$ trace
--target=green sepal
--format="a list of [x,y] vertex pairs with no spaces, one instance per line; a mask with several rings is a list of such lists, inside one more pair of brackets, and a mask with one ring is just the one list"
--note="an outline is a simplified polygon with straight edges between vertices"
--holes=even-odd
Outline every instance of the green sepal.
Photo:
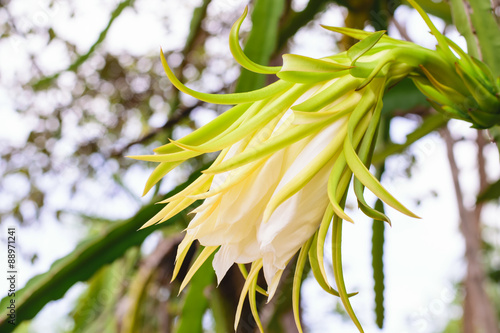
[[179,295],[182,291],[187,285],[196,272],[211,255],[213,252],[219,248],[219,246],[208,246],[204,248],[196,259],[183,280],[179,289]]
[[411,5],[412,7],[416,9],[429,28],[436,39],[445,57],[449,63],[453,63],[457,61],[456,57],[451,51],[445,38],[434,25],[425,11],[418,5],[416,1],[412,0],[407,0]]
[[[380,183],[369,171],[359,158],[355,151],[353,140],[354,131],[361,119],[366,118],[366,114],[370,107],[369,105],[364,105],[364,103],[360,103],[351,116],[348,125],[348,136],[344,141],[344,153],[346,161],[356,178],[379,198],[395,209],[411,217],[420,218],[404,206],[385,189]],[[379,96],[376,108],[381,108],[382,100],[381,96]]]
[[258,64],[249,59],[243,51],[240,46],[239,41],[239,34],[240,28],[242,23],[246,17],[248,12],[248,6],[246,6],[244,12],[240,17],[233,25],[230,32],[229,43],[230,50],[233,56],[238,63],[243,67],[251,71],[256,73],[267,74],[275,74],[279,72],[281,68],[280,66],[266,66]]
[[179,245],[178,250],[176,256],[173,273],[172,274],[171,282],[175,280],[184,262],[185,258],[191,247],[194,241],[194,237],[186,235],[185,237],[181,243],[181,245],[185,242],[188,244],[182,247],[180,246]]
[[[247,279],[248,275],[248,273],[244,264],[237,264],[240,271],[244,279]],[[256,285],[256,291],[263,295],[264,296],[268,297],[269,296],[267,292],[261,287],[258,285]]]
[[179,81],[168,65],[163,53],[161,50],[161,60],[165,73],[173,85],[182,92],[206,102],[216,104],[235,104],[252,102],[265,99],[274,95],[286,89],[290,88],[291,83],[281,80],[271,84],[266,87],[248,92],[235,93],[231,94],[217,94],[201,93],[189,88]]
[[[340,204],[340,200],[345,193],[351,180],[352,172],[347,166],[347,165],[343,150],[336,160],[333,167],[328,180],[328,196],[333,209],[336,215],[350,222],[353,222],[351,218],[346,214]],[[357,127],[353,137],[353,145],[357,147],[370,121],[370,115],[361,120],[359,126]],[[363,96],[364,103],[372,98],[369,96]],[[345,137],[344,141],[348,139]]]
[[292,107],[292,110],[296,111],[311,112],[316,112],[320,110],[355,88],[356,88],[362,80],[348,76],[345,76],[340,78],[334,82],[329,84],[329,86],[319,92],[316,93],[303,102]]
[[490,92],[495,95],[499,93],[498,92],[499,87],[495,85],[495,80],[493,76],[493,74],[491,70],[485,63],[480,60],[473,57],[471,57],[472,61],[477,68],[477,71],[481,77],[484,84],[490,91]]
[[186,160],[197,156],[203,153],[200,152],[189,151],[179,151],[181,152],[176,152],[168,154],[148,155],[143,155],[125,156],[136,160],[154,162],[168,163],[175,162],[182,162]]
[[450,39],[448,37],[444,36],[445,39],[450,46],[460,57],[459,63],[463,66],[465,70],[471,73],[474,72],[478,76],[479,76],[483,84],[485,84],[491,89],[493,88],[492,84],[494,81],[492,78],[491,71],[485,64],[475,58],[470,56],[463,50],[454,42]]
[[344,152],[341,152],[335,163],[329,176],[328,183],[328,191],[327,191],[331,206],[335,213],[343,219],[353,223],[353,220],[345,213],[343,209],[340,205],[338,198],[337,200],[338,195],[341,191],[341,186],[339,186],[343,177],[348,174],[349,180],[352,174],[351,169],[347,168],[347,164],[345,159]]
[[252,263],[250,271],[242,289],[239,300],[235,316],[234,327],[235,332],[237,329],[243,307],[244,301],[252,283],[253,283],[253,280],[258,278],[258,274],[261,269],[263,265],[262,259],[258,259]]
[[432,85],[430,83],[427,78],[413,77],[412,79],[415,85],[419,90],[423,94],[429,98],[443,105],[449,105],[453,104],[453,102],[441,93]]
[[[338,288],[339,295],[344,306],[349,316],[360,332],[363,333],[363,329],[358,319],[355,314],[351,304],[349,300],[349,295],[347,292],[346,288],[343,274],[342,261],[341,244],[342,240],[342,219],[337,216],[334,216],[332,226],[332,261],[334,273],[335,280]],[[345,195],[342,201],[345,202]]]
[[313,242],[309,251],[309,260],[313,274],[316,280],[322,289],[328,293],[335,296],[340,297],[339,293],[334,288],[330,286],[327,280],[326,275],[324,272],[323,258],[318,256],[316,249],[318,244],[317,239],[317,232],[313,238]]
[[163,162],[158,165],[153,171],[149,177],[147,181],[143,192],[143,196],[147,194],[152,187],[158,182],[167,174],[172,170],[182,163],[184,161],[178,161],[176,162]]
[[359,92],[354,92],[342,100],[331,107],[331,109],[328,108],[319,112],[312,112],[294,111],[294,119],[292,124],[297,125],[301,125],[313,123],[326,120],[336,116],[340,113],[344,114],[352,112],[352,111],[356,105],[360,100],[362,96]]
[[209,169],[203,172],[205,173],[212,174],[228,171],[252,162],[258,159],[264,158],[269,155],[290,145],[304,138],[312,135],[318,132],[341,117],[345,115],[346,112],[339,112],[325,121],[305,125],[293,126],[282,133],[269,139],[263,143],[237,155],[223,162],[215,167]]
[[[246,103],[242,104],[239,104],[224,112],[211,121],[207,124],[178,140],[176,141],[188,145],[197,145],[205,142],[223,133],[235,122],[242,117],[252,104],[253,103]],[[168,144],[158,147],[153,151],[159,154],[164,154],[181,151],[180,148],[172,143],[168,143]]]
[[472,127],[478,129],[487,129],[491,127],[496,125],[500,125],[500,113],[495,114],[483,111],[481,109],[478,109],[474,110],[468,110],[468,113],[474,122]]
[[252,315],[256,323],[260,333],[264,333],[264,329],[262,325],[257,307],[256,297],[257,281],[257,277],[252,280],[252,281],[250,285],[249,292],[248,294],[250,307]]
[[[374,150],[379,126],[382,107],[381,103],[379,103],[369,124],[358,151],[358,156],[367,168],[371,162],[371,158]],[[359,208],[365,215],[374,219],[391,223],[390,219],[383,213],[371,207],[367,204],[363,194],[364,190],[363,184],[355,177],[353,181],[354,192],[357,198]]]
[[329,59],[316,59],[304,56],[291,54],[283,54],[283,67],[277,75],[280,78],[287,81],[297,83],[310,83],[321,82],[345,75],[350,66],[337,63]]
[[305,85],[297,84],[287,91],[271,101],[271,100],[258,101],[251,106],[249,112],[255,112],[252,116],[247,119],[238,129],[218,139],[196,146],[191,146],[186,145],[184,149],[191,149],[203,152],[213,152],[234,144],[265,125],[274,118],[285,112],[309,87]]
[[356,89],[358,91],[362,89],[367,86],[370,82],[377,77],[386,77],[389,69],[389,64],[395,60],[388,58],[386,59],[381,59],[378,61],[376,66],[372,71],[368,77],[364,80],[361,83]]
[[452,88],[441,83],[422,65],[418,67],[420,67],[424,74],[432,85],[437,90],[450,101],[449,105],[454,104],[466,104],[466,97],[459,92]]
[[500,108],[500,101],[497,96],[492,95],[477,79],[464,70],[461,65],[455,62],[455,67],[458,74],[462,78],[464,83],[468,89],[470,93],[474,98],[480,108],[490,113],[499,112]]
[[439,105],[436,105],[433,101],[429,100],[428,100],[431,105],[437,110],[443,112],[443,114],[451,118],[464,120],[472,123],[473,121],[469,114],[464,114],[463,111],[457,109],[453,107],[447,105],[443,105],[438,108],[435,107]]
[[[351,37],[355,39],[362,40],[368,37],[374,33],[370,32],[353,28],[345,27],[336,27],[323,25],[319,25],[324,29],[335,32]],[[415,44],[405,41],[398,40],[390,37],[385,34],[383,34],[378,42],[377,46],[389,47],[390,48],[400,45],[415,45]]]
[[[328,293],[338,297],[340,296],[338,292],[329,285],[327,278],[323,260],[324,252],[324,246],[328,229],[329,229],[334,213],[330,204],[325,211],[319,230],[315,234],[312,239],[312,243],[308,253],[309,260],[313,274],[319,285]],[[348,294],[349,297],[356,296],[357,292]]]
[[354,45],[347,50],[347,55],[352,61],[351,65],[353,66],[358,58],[359,58],[371,49],[382,37],[386,31],[382,30],[383,31],[378,31],[371,34],[363,39],[359,42]]
[[292,306],[294,318],[297,329],[299,333],[303,333],[302,326],[300,320],[300,293],[302,281],[302,277],[304,268],[307,261],[307,254],[309,250],[314,236],[312,236],[301,248],[298,257],[294,274],[292,289]]

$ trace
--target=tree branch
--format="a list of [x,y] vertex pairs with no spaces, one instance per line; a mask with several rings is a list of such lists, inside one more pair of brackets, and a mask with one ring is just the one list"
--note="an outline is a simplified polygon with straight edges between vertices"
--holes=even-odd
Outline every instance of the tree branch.
[[[479,332],[490,333],[498,333],[498,327],[496,323],[496,316],[492,304],[487,295],[485,289],[485,274],[482,262],[481,244],[480,213],[480,206],[477,206],[472,210],[467,209],[464,204],[463,195],[459,179],[459,169],[456,163],[453,152],[454,142],[447,127],[445,127],[441,130],[441,134],[446,143],[447,153],[457,201],[458,209],[460,216],[460,228],[465,240],[465,258],[467,262],[467,274],[465,280],[465,296],[463,308],[463,333],[475,333]],[[478,167],[484,167],[484,162],[479,162]],[[482,149],[479,147],[479,154],[482,155]]]
[[115,150],[110,153],[109,157],[114,157],[114,158],[122,156],[125,152],[128,149],[134,145],[143,143],[153,138],[158,134],[166,130],[170,130],[182,120],[190,115],[193,110],[199,107],[205,103],[201,101],[199,101],[193,106],[181,109],[170,118],[166,121],[164,125],[160,127],[154,128],[149,132],[138,139],[130,142],[121,148]]
[[123,11],[126,8],[133,5],[133,0],[124,0],[118,4],[111,14],[108,23],[104,29],[100,33],[98,38],[85,54],[81,55],[66,69],[47,77],[45,77],[36,82],[32,84],[33,89],[37,90],[41,89],[45,89],[51,85],[53,81],[59,77],[61,73],[68,71],[76,72],[79,66],[86,61],[95,50],[105,39],[110,28],[115,20]]

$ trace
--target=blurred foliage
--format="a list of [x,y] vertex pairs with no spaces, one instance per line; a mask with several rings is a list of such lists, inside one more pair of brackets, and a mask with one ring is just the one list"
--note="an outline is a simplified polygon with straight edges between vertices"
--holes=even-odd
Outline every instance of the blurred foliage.
[[[188,162],[143,200],[133,189],[132,178],[145,177],[153,166],[127,159],[124,155],[147,154],[170,138],[177,138],[200,126],[200,118],[212,118],[225,109],[186,98],[170,85],[163,72],[157,51],[139,56],[126,51],[118,51],[105,43],[120,16],[140,12],[149,6],[145,0],[105,1],[100,5],[108,18],[93,41],[86,44],[74,41],[56,21],[78,18],[82,5],[78,1],[65,3],[49,0],[22,9],[13,1],[0,1],[0,48],[11,50],[24,61],[22,70],[10,71],[5,63],[0,66],[1,92],[9,96],[4,106],[23,121],[18,138],[0,137],[0,223],[34,227],[50,219],[66,225],[83,224],[87,231],[74,251],[53,264],[49,271],[33,278],[18,293],[18,332],[28,331],[22,321],[31,319],[49,302],[64,296],[68,289],[80,281],[86,281],[85,291],[80,295],[69,315],[70,326],[64,332],[231,332],[235,308],[243,280],[237,269],[232,269],[217,289],[209,266],[205,274],[197,274],[188,289],[177,298],[179,282],[170,283],[178,235],[188,218],[185,213],[158,227],[136,231],[159,207],[150,203],[179,186],[188,184],[196,170],[210,161],[213,155],[201,157]],[[181,80],[203,91],[225,93],[236,89],[247,90],[264,84],[265,77],[248,77],[244,73],[238,82],[239,69],[221,45],[225,45],[230,26],[242,12],[244,3],[230,0],[177,1],[169,0],[163,4],[172,10],[158,14],[168,37],[157,44],[168,44],[165,53]],[[293,1],[257,0],[249,2],[254,11],[251,28],[242,29],[242,37],[250,58],[261,62],[280,63],[282,54],[298,43],[297,33],[319,23],[327,11],[342,10],[348,26],[393,30],[393,16],[401,2],[393,0],[309,0],[302,8]],[[446,124],[446,120],[430,112],[425,101],[410,81],[402,81],[384,97],[384,116],[389,120],[400,116],[413,121],[418,129],[408,135],[406,144],[394,144],[389,136],[374,156],[373,163],[381,163],[390,155],[405,152],[410,176],[415,154],[408,147],[422,137]],[[269,332],[291,332],[294,328],[289,292],[280,293],[267,307],[262,319]],[[377,324],[383,325],[383,230],[376,230],[378,260],[375,265]],[[173,34],[183,34],[171,27],[176,21],[177,10],[190,17],[183,46],[175,46]],[[444,2],[418,1],[427,11],[451,23],[450,9]],[[246,303],[238,332],[252,332],[256,327]],[[492,294],[499,295],[500,268],[488,265]],[[484,241],[487,263],[498,262],[498,244]],[[478,199],[499,202],[498,181],[493,183]],[[155,231],[160,239],[152,253],[141,250],[145,239]],[[288,292],[293,280],[285,270],[280,289]],[[59,64],[54,68],[47,66],[47,58],[57,51]],[[3,314],[0,320],[0,332],[11,332]],[[339,49],[347,47],[354,41],[338,39]],[[27,253],[21,248],[21,255],[31,257],[36,263],[37,253]],[[484,21],[483,34],[493,23]],[[453,321],[447,330],[452,333],[457,324]],[[187,273],[183,266],[179,281]],[[261,306],[266,300],[262,298],[257,300]]]

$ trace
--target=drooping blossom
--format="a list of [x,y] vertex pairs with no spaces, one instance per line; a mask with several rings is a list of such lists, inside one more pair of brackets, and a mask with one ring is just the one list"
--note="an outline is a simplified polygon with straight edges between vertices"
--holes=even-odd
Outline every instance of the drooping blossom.
[[[382,107],[382,98],[387,89],[406,77],[410,77],[437,110],[449,116],[471,122],[475,127],[484,128],[500,123],[500,104],[497,84],[484,64],[471,58],[452,42],[438,32],[424,12],[416,6],[438,41],[438,50],[430,50],[411,43],[393,39],[380,32],[371,33],[354,29],[324,27],[361,40],[346,52],[320,59],[289,54],[283,55],[283,67],[271,67],[255,64],[245,56],[239,45],[238,32],[246,11],[231,29],[230,45],[232,53],[244,68],[261,73],[278,75],[279,81],[259,90],[225,95],[216,95],[197,92],[183,85],[174,75],[162,54],[161,59],[167,75],[178,90],[210,103],[235,105],[210,123],[179,140],[171,142],[155,150],[155,155],[133,156],[137,159],[159,163],[147,183],[145,193],[170,171],[186,160],[206,153],[220,151],[216,160],[201,176],[181,192],[162,202],[168,204],[144,226],[166,221],[198,200],[205,200],[193,211],[194,217],[187,227],[185,237],[178,249],[174,278],[177,274],[191,245],[197,240],[204,248],[191,267],[180,289],[184,288],[198,268],[215,252],[213,264],[219,282],[233,264],[239,264],[246,279],[237,313],[236,324],[247,293],[258,325],[262,329],[255,305],[255,292],[262,292],[272,299],[286,265],[299,251],[293,291],[294,310],[298,310],[298,299],[302,270],[308,257],[316,279],[327,292],[340,296],[349,314],[361,331],[361,326],[353,313],[343,281],[340,257],[341,220],[353,221],[343,210],[349,183],[353,181],[360,209],[368,216],[378,220],[390,222],[386,216],[368,205],[362,195],[365,187],[388,205],[409,216],[417,217],[390,194],[368,170],[375,145]],[[323,264],[323,248],[327,231],[332,222],[334,241],[333,265],[338,291],[329,286]],[[257,277],[260,270],[264,273],[268,291],[257,286]],[[248,275],[242,264],[253,264]],[[296,321],[300,331],[300,323],[296,312]]]

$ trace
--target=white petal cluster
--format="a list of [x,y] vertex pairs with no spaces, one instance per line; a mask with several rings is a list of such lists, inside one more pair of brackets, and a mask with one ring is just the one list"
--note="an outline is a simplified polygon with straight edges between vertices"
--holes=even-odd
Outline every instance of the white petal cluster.
[[[291,258],[316,231],[328,204],[327,186],[329,173],[335,160],[335,154],[329,156],[328,161],[312,179],[298,191],[272,211],[269,204],[274,196],[291,183],[328,148],[345,126],[347,119],[341,118],[315,135],[296,142],[264,159],[252,163],[214,176],[208,195],[203,204],[195,210],[196,214],[187,228],[187,239],[198,239],[203,246],[220,246],[214,258],[213,264],[219,281],[223,278],[229,268],[235,263],[250,263],[262,259],[264,272],[268,286],[276,289],[275,277],[279,277]],[[265,142],[266,133],[271,132],[270,138],[283,132],[293,126],[293,112],[287,111],[274,128],[265,127],[246,145],[243,141],[229,148],[221,162],[252,149],[257,145]],[[273,294],[274,290],[268,290],[269,294]],[[179,253],[183,251],[181,246]]]

